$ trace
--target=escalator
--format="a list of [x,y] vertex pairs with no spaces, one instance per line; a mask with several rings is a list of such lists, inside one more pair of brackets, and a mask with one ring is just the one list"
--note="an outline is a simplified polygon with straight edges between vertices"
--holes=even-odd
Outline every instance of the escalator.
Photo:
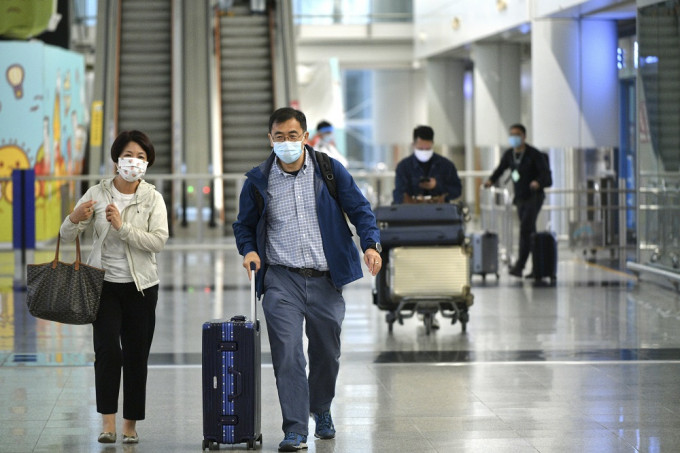
[[[219,14],[218,21],[218,55],[220,74],[222,173],[232,173],[243,174],[268,157],[271,149],[267,136],[269,115],[273,112],[274,100],[270,22],[271,8],[264,12],[252,12],[247,2],[238,2],[227,11]],[[231,231],[231,224],[236,216],[238,188],[228,182],[224,189],[225,219],[225,228]]]
[[[172,91],[171,82],[172,68],[171,64],[172,38],[172,6],[170,0],[121,0],[120,5],[120,22],[118,67],[117,130],[139,129],[148,134],[154,144],[156,152],[156,159],[153,167],[153,173],[172,173]],[[170,194],[164,194],[166,200],[170,200]]]

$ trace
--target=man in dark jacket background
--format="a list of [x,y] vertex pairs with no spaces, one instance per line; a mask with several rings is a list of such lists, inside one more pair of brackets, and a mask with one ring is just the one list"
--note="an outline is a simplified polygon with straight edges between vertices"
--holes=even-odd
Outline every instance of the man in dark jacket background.
[[[269,138],[274,152],[266,161],[249,171],[240,195],[238,219],[233,225],[237,247],[250,278],[250,264],[255,263],[258,294],[263,294],[263,304],[283,420],[284,439],[279,445],[279,451],[295,451],[306,448],[310,412],[316,421],[315,437],[331,440],[335,432],[330,410],[339,369],[341,325],[346,311],[341,287],[363,276],[358,252],[345,219],[344,212],[356,228],[369,272],[375,277],[381,267],[379,232],[374,215],[369,204],[346,169],[334,159],[330,161],[336,188],[336,199],[329,191],[314,150],[306,144],[309,136],[305,114],[292,108],[281,108],[272,113],[269,123]],[[307,377],[303,341],[303,321],[308,339],[309,373]]]
[[440,202],[448,202],[459,197],[462,192],[462,185],[455,166],[450,160],[433,152],[434,138],[434,130],[428,126],[417,126],[413,132],[413,154],[401,160],[397,166],[395,178],[395,188],[393,194],[393,203],[398,204],[411,202],[418,198],[428,196]]
[[531,249],[531,235],[536,232],[536,221],[545,197],[543,189],[552,185],[552,180],[547,155],[526,143],[526,128],[520,124],[514,124],[509,129],[509,142],[511,147],[504,152],[499,164],[490,177],[485,183],[485,187],[489,187],[498,181],[501,176],[506,170],[510,170],[510,176],[514,185],[514,198],[513,202],[516,206],[520,222],[519,257],[510,271],[511,275],[521,278],[524,267],[528,259]]

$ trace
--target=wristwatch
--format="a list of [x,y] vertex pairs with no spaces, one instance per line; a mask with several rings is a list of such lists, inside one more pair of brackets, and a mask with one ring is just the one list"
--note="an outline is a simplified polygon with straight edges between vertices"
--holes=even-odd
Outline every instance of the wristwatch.
[[379,243],[374,243],[367,246],[367,249],[373,249],[380,253],[382,252],[382,247],[380,243],[378,242]]

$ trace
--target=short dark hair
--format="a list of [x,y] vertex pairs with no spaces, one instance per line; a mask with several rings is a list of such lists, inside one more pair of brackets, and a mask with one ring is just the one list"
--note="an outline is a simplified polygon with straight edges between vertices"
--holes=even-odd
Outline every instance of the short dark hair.
[[524,125],[518,123],[510,126],[509,130],[515,129],[519,129],[525,137],[526,135],[526,129]]
[[144,133],[138,130],[131,130],[127,131],[122,131],[115,139],[111,147],[111,157],[114,163],[118,164],[118,159],[126,146],[131,142],[135,142],[145,151],[147,158],[148,166],[152,166],[155,159],[155,149],[149,137]]
[[307,126],[306,117],[303,112],[289,107],[283,107],[285,108],[280,108],[273,112],[269,120],[269,131],[271,132],[272,128],[275,123],[282,123],[291,119],[296,119],[300,124],[303,132],[307,132]]
[[331,123],[327,121],[323,120],[317,124],[316,129],[318,131],[323,132],[332,131],[333,127]]
[[432,128],[428,126],[424,125],[420,125],[415,128],[413,132],[413,141],[415,142],[417,138],[429,141],[433,141],[434,137],[434,132]]

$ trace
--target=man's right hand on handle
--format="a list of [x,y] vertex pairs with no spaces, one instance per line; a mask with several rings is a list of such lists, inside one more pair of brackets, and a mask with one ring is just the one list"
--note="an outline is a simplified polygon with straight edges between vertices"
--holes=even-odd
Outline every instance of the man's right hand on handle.
[[246,254],[243,261],[243,266],[247,271],[249,280],[252,279],[250,262],[255,264],[255,272],[259,271],[261,264],[260,258],[257,252],[253,251]]
[[484,187],[487,188],[491,187],[493,183],[490,180],[486,180],[484,183]]

